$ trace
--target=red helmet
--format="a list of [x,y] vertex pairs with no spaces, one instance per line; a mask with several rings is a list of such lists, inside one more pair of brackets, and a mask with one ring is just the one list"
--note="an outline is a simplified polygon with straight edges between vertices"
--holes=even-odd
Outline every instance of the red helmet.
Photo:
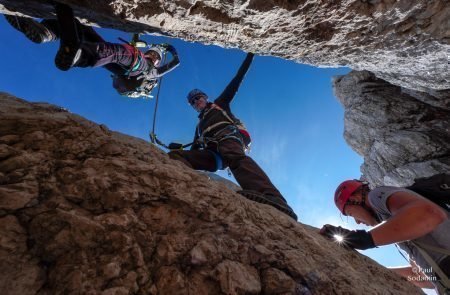
[[339,185],[335,192],[334,200],[337,207],[341,212],[344,216],[345,214],[344,209],[351,195],[360,188],[363,184],[364,183],[358,180],[346,180]]

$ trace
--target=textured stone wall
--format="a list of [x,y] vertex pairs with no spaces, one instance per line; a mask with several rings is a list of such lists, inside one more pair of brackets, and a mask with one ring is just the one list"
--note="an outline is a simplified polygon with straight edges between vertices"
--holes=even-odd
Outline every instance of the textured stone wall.
[[[116,133],[52,106],[28,103],[3,94],[0,99],[0,286],[8,294],[58,294],[62,293],[125,294],[415,294],[420,292],[377,264],[353,251],[346,251],[319,236],[316,229],[293,222],[273,208],[247,201],[221,184],[168,159],[162,152],[142,141]],[[229,47],[236,47],[262,55],[271,55],[319,66],[347,66],[360,71],[335,79],[335,91],[345,108],[345,139],[364,158],[362,173],[373,184],[407,185],[416,177],[450,171],[450,72],[449,68],[450,8],[447,0],[261,0],[145,1],[123,0],[92,1],[66,0],[84,22],[128,31],[157,33],[193,41]],[[36,17],[54,17],[52,7],[47,0],[0,0],[0,11]]]
[[[145,30],[188,40],[227,47],[236,47],[262,55],[273,55],[303,63],[321,66],[347,66],[356,70],[368,70],[387,81],[406,88],[424,91],[450,89],[450,74],[448,57],[450,53],[450,6],[447,0],[288,0],[232,0],[223,1],[209,0],[145,1],[123,0],[91,1],[67,0],[62,2],[71,4],[76,11],[76,15],[84,18],[103,27],[110,27],[136,32]],[[46,0],[0,0],[0,10],[9,13],[22,13],[30,16],[43,17],[52,16],[53,9]]]
[[295,222],[272,207],[252,202],[235,193],[224,184],[212,180],[178,162],[170,160],[166,154],[144,141],[114,132],[54,106],[43,104],[32,104],[3,93],[0,97],[0,289],[3,294],[104,294],[304,294],[421,294],[420,290],[378,264],[354,251],[346,250],[319,235],[317,229]]
[[352,72],[345,76],[337,77],[334,82],[335,93],[345,108],[345,131],[344,136],[348,144],[359,154],[364,157],[364,163],[361,168],[364,177],[373,185],[390,185],[401,186],[411,184],[415,178],[430,176],[438,173],[450,171],[450,90],[442,91],[431,94],[404,89],[377,78],[370,72]]

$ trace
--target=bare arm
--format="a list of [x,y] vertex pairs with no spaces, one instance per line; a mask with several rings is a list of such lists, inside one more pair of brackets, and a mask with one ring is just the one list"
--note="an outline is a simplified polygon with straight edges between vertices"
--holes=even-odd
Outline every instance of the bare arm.
[[385,222],[374,228],[370,231],[375,245],[380,246],[415,239],[425,235],[433,231],[438,226],[447,219],[447,215],[443,209],[429,200],[417,196],[408,192],[398,192],[390,196],[387,202],[388,209],[394,215]]

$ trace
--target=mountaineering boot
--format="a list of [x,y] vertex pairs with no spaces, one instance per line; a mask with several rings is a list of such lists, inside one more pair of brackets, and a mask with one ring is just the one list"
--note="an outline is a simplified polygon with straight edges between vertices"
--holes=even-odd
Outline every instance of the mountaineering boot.
[[68,45],[64,45],[62,44],[58,50],[58,51],[55,57],[55,64],[57,68],[63,71],[67,71],[68,70],[72,67],[76,65],[77,61],[79,61],[81,57],[82,53],[82,49],[81,48],[73,47]]
[[263,194],[259,192],[250,190],[242,190],[236,192],[251,200],[260,203],[269,205],[288,215],[296,221],[297,221],[297,216],[294,212],[286,202],[283,197],[269,194]]
[[81,58],[82,53],[82,49],[80,47],[80,41],[78,37],[78,32],[72,9],[67,5],[59,3],[55,3],[55,7],[60,33],[60,47],[55,57],[55,64],[57,68],[63,71],[67,71],[72,67],[76,65],[77,61]]
[[15,16],[16,15],[4,15],[7,22],[13,27],[17,30],[21,32],[30,40],[35,43],[43,43],[58,40],[57,36],[50,30],[47,27],[31,18]]

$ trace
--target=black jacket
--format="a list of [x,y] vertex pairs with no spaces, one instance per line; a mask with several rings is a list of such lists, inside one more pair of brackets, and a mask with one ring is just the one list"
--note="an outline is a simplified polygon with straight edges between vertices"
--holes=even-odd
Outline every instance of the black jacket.
[[[226,112],[233,121],[239,120],[231,113],[230,104],[237,92],[242,81],[250,66],[253,59],[253,53],[248,53],[235,76],[229,83],[220,95],[214,101],[214,103]],[[232,124],[220,110],[212,107],[213,103],[209,102],[205,109],[198,116],[199,120],[194,137],[194,143],[190,149],[198,149],[203,146],[201,143],[197,143],[197,141],[202,134],[208,127],[221,122],[227,122],[231,125]],[[223,123],[202,135],[206,137],[212,136],[217,131],[226,127],[226,123]]]

